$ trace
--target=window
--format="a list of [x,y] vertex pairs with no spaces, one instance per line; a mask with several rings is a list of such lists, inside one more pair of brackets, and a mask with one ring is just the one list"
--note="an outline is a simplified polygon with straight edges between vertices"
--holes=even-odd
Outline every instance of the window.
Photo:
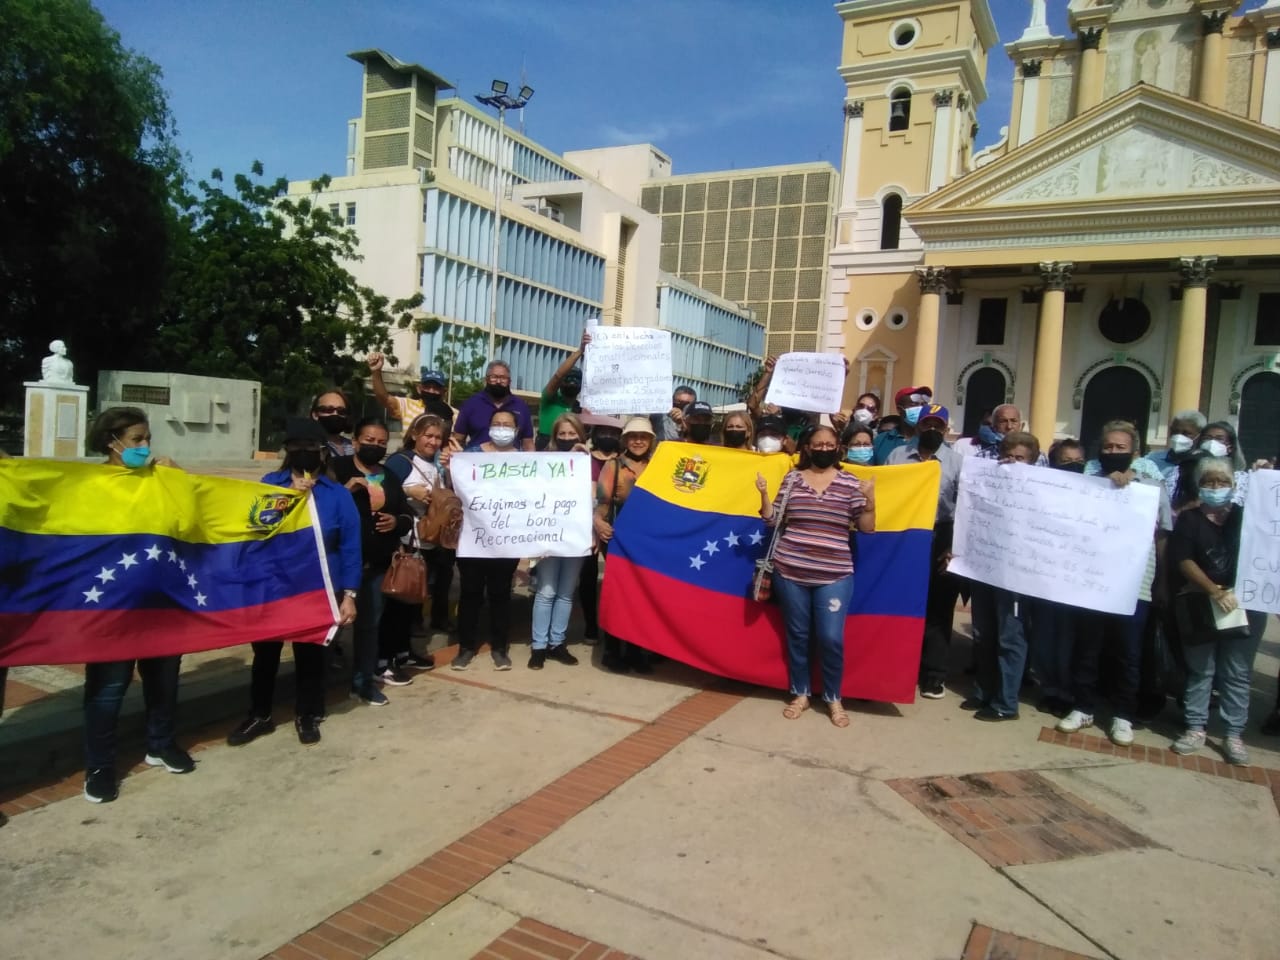
[[346,217],[345,221],[347,226],[354,226],[356,223],[356,203],[346,203]]
[[976,345],[1004,345],[1005,337],[1007,302],[1006,298],[984,298],[980,301]]
[[890,40],[892,46],[896,49],[905,49],[913,45],[919,35],[919,24],[913,20],[902,20],[892,26]]
[[899,248],[900,237],[901,219],[903,200],[901,196],[895,193],[889,193],[882,202],[882,215],[880,249],[885,250],[895,250]]
[[907,317],[904,311],[897,310],[889,314],[887,318],[886,323],[889,329],[896,331],[903,329],[907,324]]
[[1258,346],[1280,346],[1280,292],[1268,292],[1259,294],[1256,319],[1254,344]]
[[866,331],[872,330],[876,325],[878,318],[872,309],[863,309],[855,318],[855,324],[859,330]]
[[341,212],[339,204],[334,203],[329,205],[329,213],[332,219],[336,222],[341,222]]
[[898,88],[891,93],[890,104],[890,110],[889,131],[905,131],[910,127],[911,93],[907,88]]

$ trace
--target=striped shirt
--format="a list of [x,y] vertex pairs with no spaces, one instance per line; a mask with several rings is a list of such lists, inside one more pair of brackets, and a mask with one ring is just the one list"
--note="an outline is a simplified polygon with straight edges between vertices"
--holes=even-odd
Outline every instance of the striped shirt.
[[802,585],[817,586],[834,582],[853,573],[853,563],[850,547],[850,529],[861,513],[866,503],[859,481],[846,471],[839,470],[825,491],[819,495],[804,479],[800,470],[793,470],[784,480],[775,499],[773,517],[778,518],[784,496],[788,496],[782,531],[778,538],[774,556],[775,569],[779,575]]

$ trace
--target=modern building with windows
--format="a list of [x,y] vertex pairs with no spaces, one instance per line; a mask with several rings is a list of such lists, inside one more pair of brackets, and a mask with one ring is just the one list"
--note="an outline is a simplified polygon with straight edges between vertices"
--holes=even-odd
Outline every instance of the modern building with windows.
[[1140,4],[1071,0],[1067,11],[1072,36],[1054,36],[1037,3],[1024,34],[1003,46],[1014,78],[1010,121],[994,144],[978,150],[974,110],[985,98],[988,57],[999,42],[987,0],[854,0],[835,5],[844,33],[840,73],[846,84],[844,145],[835,238],[830,255],[827,348],[844,352],[852,364],[846,400],[867,389],[888,397],[903,386],[929,384],[958,417],[954,426],[972,431],[983,411],[1008,400],[1020,406],[1043,445],[1068,434],[1093,444],[1102,421],[1119,416],[1136,422],[1150,445],[1163,446],[1171,413],[1195,407],[1213,419],[1237,417],[1245,456],[1272,458],[1280,447],[1280,3],[1236,0],[1170,0]]
[[740,401],[740,388],[759,367],[765,340],[765,327],[751,314],[733,302],[725,300],[671,274],[659,273],[657,305],[662,327],[672,333],[673,371],[676,382],[694,387],[699,398],[716,406],[728,405]]

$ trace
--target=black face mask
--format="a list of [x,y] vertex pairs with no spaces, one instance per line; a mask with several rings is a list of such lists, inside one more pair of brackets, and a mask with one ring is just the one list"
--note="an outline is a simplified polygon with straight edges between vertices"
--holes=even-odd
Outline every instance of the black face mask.
[[508,385],[504,384],[487,384],[484,389],[486,393],[492,398],[496,400],[501,400],[510,395],[510,389]]
[[594,450],[607,454],[615,453],[620,449],[621,443],[619,437],[611,436],[599,436],[594,438],[593,443]]
[[809,453],[809,459],[812,465],[820,469],[826,469],[835,465],[839,457],[839,450],[811,450]]
[[923,452],[931,454],[937,451],[943,444],[944,437],[941,431],[934,429],[921,430],[917,435],[919,448]]
[[691,441],[699,443],[703,443],[710,439],[711,431],[711,424],[699,423],[701,424],[689,424],[688,429],[688,436]]
[[560,392],[563,397],[567,399],[573,399],[579,396],[581,388],[579,384],[562,384],[560,388]]
[[323,466],[324,456],[321,450],[296,450],[288,453],[285,459],[285,465],[290,471],[313,475],[318,473]]
[[580,442],[574,439],[555,438],[554,442],[555,450],[562,452],[568,452]]
[[423,401],[424,412],[438,416],[447,421],[452,420],[453,412],[449,405],[437,396],[425,397]]
[[1101,453],[1098,458],[1103,474],[1108,475],[1118,472],[1122,473],[1127,471],[1133,462],[1133,453]]
[[1076,474],[1083,474],[1085,467],[1085,463],[1081,461],[1074,461],[1072,462],[1059,463],[1052,466],[1056,469]]
[[347,417],[340,415],[333,414],[322,416],[318,418],[318,422],[328,434],[333,435],[342,434],[348,427],[348,421]]
[[740,448],[746,445],[747,439],[747,432],[739,430],[724,431],[724,446],[731,448]]
[[355,457],[364,465],[370,467],[377,465],[385,458],[387,451],[386,445],[360,444],[355,451]]

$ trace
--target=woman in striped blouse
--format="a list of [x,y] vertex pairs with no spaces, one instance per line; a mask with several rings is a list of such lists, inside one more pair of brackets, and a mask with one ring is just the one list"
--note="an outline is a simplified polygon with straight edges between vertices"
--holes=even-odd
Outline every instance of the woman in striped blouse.
[[784,512],[774,558],[774,589],[783,610],[791,699],[782,714],[794,720],[808,709],[811,692],[810,639],[816,639],[819,651],[824,701],[833,725],[846,728],[850,723],[841,703],[844,625],[853,591],[853,563],[848,534],[852,527],[863,533],[875,532],[874,488],[871,480],[860,481],[838,467],[839,443],[834,429],[820,425],[801,435],[798,467],[785,477],[773,502],[769,501],[766,480],[758,474],[756,483],[761,496],[760,516],[770,525]]

